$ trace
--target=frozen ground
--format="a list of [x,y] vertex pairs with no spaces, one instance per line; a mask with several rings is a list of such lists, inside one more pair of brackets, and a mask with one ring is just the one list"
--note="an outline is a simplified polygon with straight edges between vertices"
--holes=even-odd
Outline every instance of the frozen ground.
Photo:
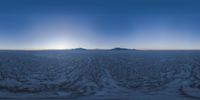
[[43,99],[41,100],[50,99],[64,99],[87,100],[102,100],[106,99],[111,100],[177,100],[196,100],[200,99],[200,51],[147,51],[125,50],[73,50],[69,51],[0,51],[0,99]]

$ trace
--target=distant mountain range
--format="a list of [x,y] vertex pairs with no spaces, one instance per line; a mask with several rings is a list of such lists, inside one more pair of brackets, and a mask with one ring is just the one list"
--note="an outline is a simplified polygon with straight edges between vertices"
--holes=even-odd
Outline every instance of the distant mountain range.
[[82,48],[74,48],[76,49],[72,49],[70,50],[77,51],[86,51],[88,49]]
[[124,48],[116,47],[118,48],[108,49],[90,49],[80,48],[70,49],[73,51],[80,51],[93,50],[103,50],[116,51],[120,51],[131,50],[135,50],[137,49],[132,49]]
[[64,50],[58,49],[48,49],[38,50],[40,49],[36,50],[19,50],[21,49],[12,50],[6,49],[8,50],[4,49],[6,50],[0,50],[1,52],[4,51],[67,51],[65,50],[69,51],[67,50],[72,51],[83,51],[94,50],[105,51],[103,50],[108,51],[122,51],[129,50],[134,51],[138,49],[133,49],[125,48],[115,47],[117,48],[107,49],[97,49],[99,48],[95,49],[91,49],[81,48],[67,49],[62,49]]
[[118,51],[129,50],[135,50],[137,49],[133,49],[123,48],[114,48],[110,50],[114,51]]

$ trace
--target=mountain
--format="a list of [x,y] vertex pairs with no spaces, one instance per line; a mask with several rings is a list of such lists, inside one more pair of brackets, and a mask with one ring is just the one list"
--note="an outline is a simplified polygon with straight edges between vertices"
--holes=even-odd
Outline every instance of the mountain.
[[124,50],[122,51],[127,50],[135,50],[137,49],[133,49],[123,48],[118,47],[116,48],[111,49],[111,51],[121,51]]
[[74,48],[76,49],[72,49],[70,50],[77,51],[86,51],[88,49],[82,48]]

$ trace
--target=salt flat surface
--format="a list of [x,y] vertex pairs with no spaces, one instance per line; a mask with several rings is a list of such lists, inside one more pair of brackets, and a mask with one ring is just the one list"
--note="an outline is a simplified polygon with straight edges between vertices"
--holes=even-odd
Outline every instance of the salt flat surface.
[[113,51],[93,50],[83,50],[69,51],[0,51],[0,98],[3,99],[43,99],[41,100],[50,99],[56,100],[63,99],[86,100],[134,100],[193,100],[200,99],[200,51],[155,51],[117,50]]

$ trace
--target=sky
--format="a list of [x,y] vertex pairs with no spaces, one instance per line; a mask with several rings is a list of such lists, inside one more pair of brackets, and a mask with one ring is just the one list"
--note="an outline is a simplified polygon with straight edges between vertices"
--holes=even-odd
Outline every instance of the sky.
[[0,49],[18,49],[22,50],[52,49],[63,49],[80,48],[97,49],[95,48],[103,49],[107,49],[116,47],[129,48],[148,50],[157,50],[196,49],[200,49],[200,0],[0,0]]

